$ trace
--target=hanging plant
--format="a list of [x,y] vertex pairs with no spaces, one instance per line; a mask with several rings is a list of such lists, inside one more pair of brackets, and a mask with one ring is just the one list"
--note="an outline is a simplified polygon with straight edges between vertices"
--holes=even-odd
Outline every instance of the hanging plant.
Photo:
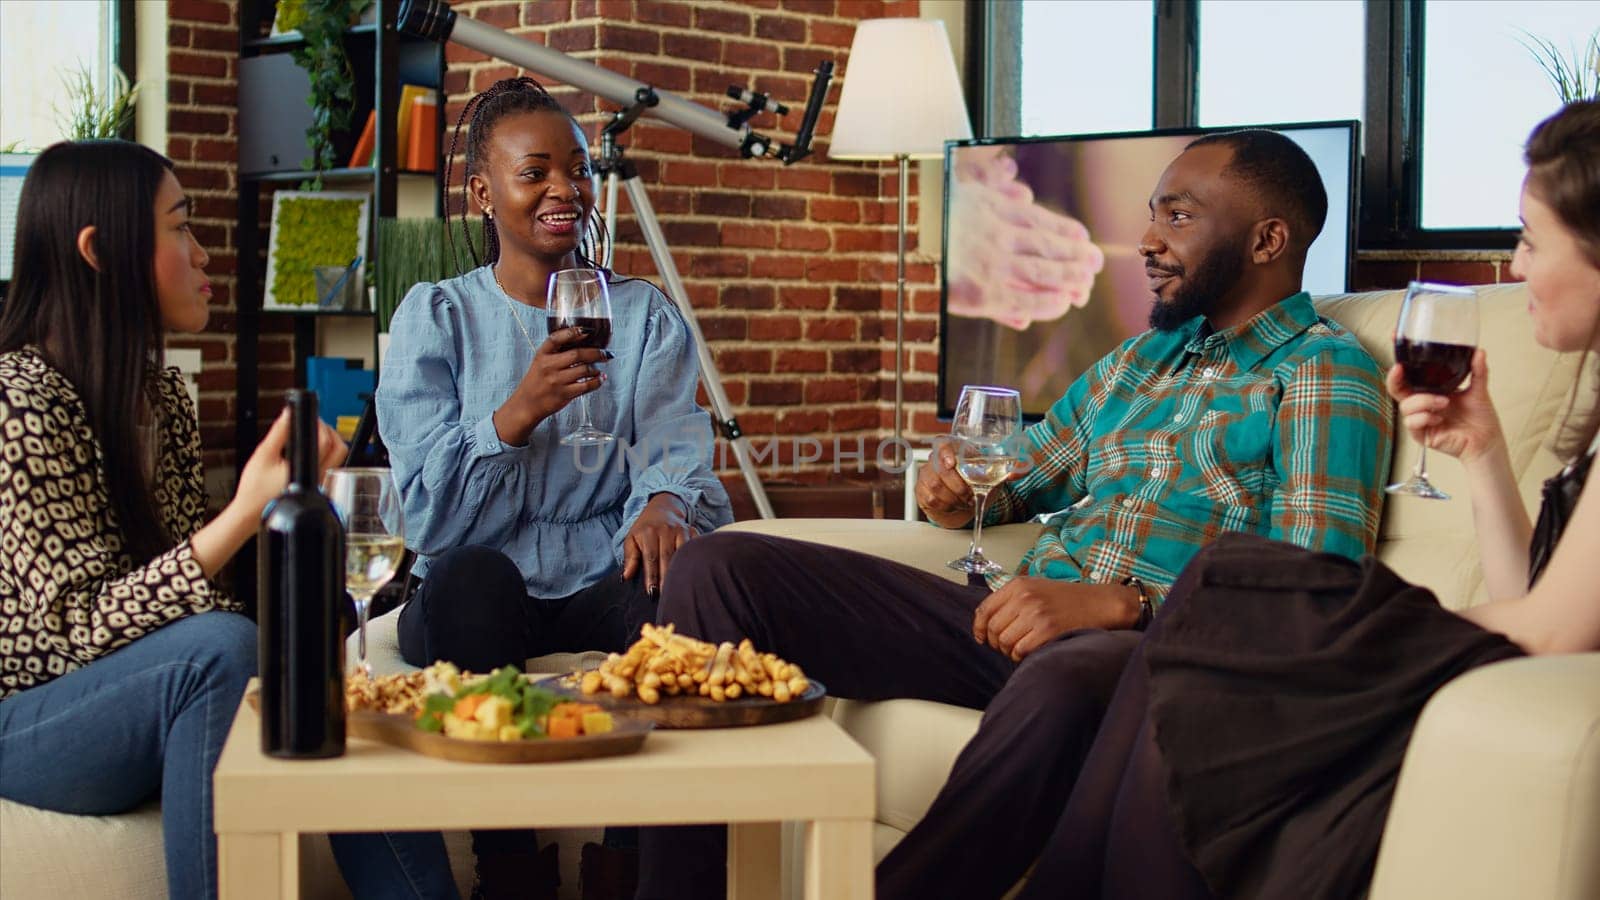
[[[346,29],[373,0],[279,0],[276,14],[279,29],[295,28],[301,33],[304,43],[291,51],[294,61],[309,74],[310,92],[307,101],[313,111],[312,125],[306,131],[311,156],[307,162],[307,169],[317,172],[335,167],[335,154],[332,137],[334,132],[350,130],[354,104],[354,78],[344,43]],[[320,190],[321,180],[319,175],[307,187]]]

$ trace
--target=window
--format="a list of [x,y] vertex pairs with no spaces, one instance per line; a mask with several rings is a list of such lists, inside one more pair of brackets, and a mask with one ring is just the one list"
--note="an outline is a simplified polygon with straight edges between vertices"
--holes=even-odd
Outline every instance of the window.
[[1006,58],[992,57],[991,85],[1010,84],[1012,89],[992,91],[988,134],[1041,135],[1142,130],[1152,127],[1154,20],[1150,3],[1131,0],[1024,0],[1014,3],[990,4],[992,31],[1013,36],[1004,45],[1011,49]]
[[1559,105],[1554,88],[1521,39],[1545,39],[1578,58],[1600,22],[1593,0],[1078,0],[969,3],[969,103],[981,135],[1002,136],[1245,124],[1352,119],[1362,121],[1365,160],[1361,194],[1361,246],[1369,248],[1508,248],[1513,244],[1517,194],[1523,173],[1519,147],[1533,124]]
[[15,147],[20,150],[39,150],[65,137],[61,123],[69,105],[69,82],[80,70],[87,73],[96,90],[103,92],[111,82],[112,66],[118,62],[119,7],[113,0],[3,0],[0,4],[0,84],[5,85],[4,103],[0,105],[0,148]]
[[1365,10],[1360,0],[1302,0],[1296,3],[1264,3],[1257,0],[1201,0],[1199,7],[1199,37],[1197,95],[1198,125],[1213,126],[1362,119],[1365,100]]
[[1552,41],[1557,49],[1577,59],[1600,20],[1600,8],[1589,2],[1526,0],[1513,4],[1428,0],[1424,11],[1420,223],[1424,229],[1517,228],[1517,206],[1523,173],[1522,144],[1531,128],[1560,105],[1558,93],[1526,45],[1530,37]]

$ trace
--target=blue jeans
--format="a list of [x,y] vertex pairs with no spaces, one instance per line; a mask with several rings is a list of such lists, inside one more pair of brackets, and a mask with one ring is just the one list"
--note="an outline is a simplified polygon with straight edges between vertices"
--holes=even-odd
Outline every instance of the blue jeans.
[[[212,773],[247,682],[257,668],[256,628],[245,616],[210,611],[173,622],[81,668],[0,702],[0,797],[42,809],[77,815],[113,815],[131,810],[160,793],[169,896],[179,899],[216,897],[216,844],[212,824]],[[334,850],[357,897],[457,897],[441,839],[436,835],[335,835]]]
[[160,793],[169,895],[184,898],[216,897],[216,846],[212,825],[212,772],[246,684],[256,669],[256,629],[247,618],[232,613],[208,612],[173,622],[83,667],[0,702],[0,796],[34,807],[78,815],[109,815],[129,811]]

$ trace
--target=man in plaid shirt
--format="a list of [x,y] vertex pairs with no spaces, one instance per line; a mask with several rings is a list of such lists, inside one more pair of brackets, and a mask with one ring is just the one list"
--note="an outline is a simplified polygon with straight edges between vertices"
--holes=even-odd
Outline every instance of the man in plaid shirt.
[[[1032,467],[993,494],[986,524],[1051,516],[1017,573],[965,587],[909,567],[846,550],[753,534],[713,534],[688,543],[672,561],[657,618],[710,641],[743,639],[799,664],[837,696],[861,699],[918,698],[984,709],[983,720],[926,816],[877,868],[878,898],[998,898],[1025,873],[1063,810],[1126,658],[1172,581],[1197,550],[1225,531],[1248,531],[1355,558],[1374,549],[1391,440],[1391,411],[1380,370],[1351,334],[1318,315],[1300,285],[1307,249],[1322,227],[1328,201],[1313,163],[1295,143],[1273,132],[1254,130],[1199,138],[1169,166],[1150,198],[1151,223],[1140,245],[1154,295],[1151,328],[1096,363],[1027,435]],[[641,899],[723,896],[723,833],[721,828],[648,829],[641,835]],[[965,529],[974,515],[971,491],[954,472],[953,452],[942,446],[917,478],[918,505],[939,526]]]

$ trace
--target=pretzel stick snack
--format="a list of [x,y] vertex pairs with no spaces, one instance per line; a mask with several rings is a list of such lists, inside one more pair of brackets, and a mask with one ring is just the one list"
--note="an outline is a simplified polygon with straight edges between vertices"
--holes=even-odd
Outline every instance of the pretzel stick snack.
[[758,653],[749,639],[715,645],[676,633],[673,625],[659,626],[645,624],[638,640],[622,654],[611,653],[597,670],[583,673],[578,683],[583,694],[595,694],[605,690],[620,699],[636,695],[644,703],[657,704],[663,696],[700,695],[719,703],[745,696],[770,698],[783,703],[802,695],[811,687],[800,668],[769,653]]

